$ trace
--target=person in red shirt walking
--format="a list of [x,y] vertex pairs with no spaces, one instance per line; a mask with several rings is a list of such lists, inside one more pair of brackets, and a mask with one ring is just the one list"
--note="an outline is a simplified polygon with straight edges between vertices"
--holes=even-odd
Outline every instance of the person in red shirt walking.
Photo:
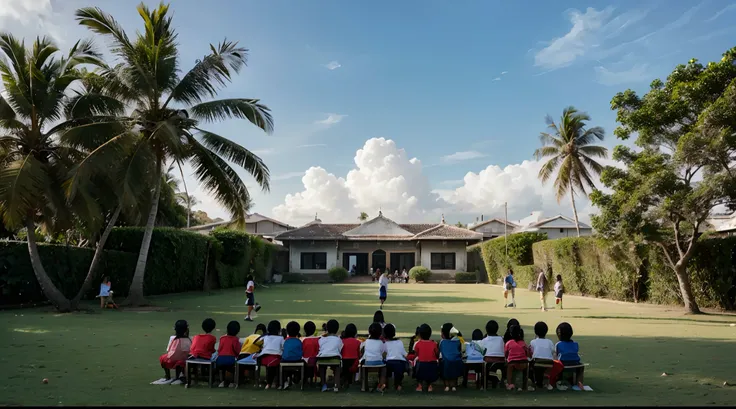
[[439,358],[439,349],[438,344],[434,341],[430,340],[432,332],[431,327],[427,324],[422,324],[419,329],[420,340],[415,343],[413,347],[416,357],[415,372],[418,385],[416,390],[419,392],[425,391],[432,392],[432,383],[436,382],[439,377],[439,368],[438,364]]
[[231,386],[230,382],[226,378],[226,372],[228,371],[233,372],[235,363],[241,349],[239,338],[237,336],[240,330],[240,324],[236,321],[230,321],[227,326],[227,335],[220,336],[219,347],[217,353],[216,365],[221,374],[221,382],[219,385],[220,388]]
[[342,354],[343,380],[343,387],[347,388],[351,384],[355,377],[355,375],[358,371],[361,341],[356,338],[357,334],[357,327],[352,323],[347,325],[343,333],[342,339],[343,345]]

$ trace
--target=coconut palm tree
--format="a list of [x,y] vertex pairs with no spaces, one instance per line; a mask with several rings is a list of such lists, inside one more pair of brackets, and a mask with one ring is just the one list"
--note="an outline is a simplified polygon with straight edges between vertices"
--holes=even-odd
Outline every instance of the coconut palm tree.
[[[121,151],[151,158],[144,165],[144,170],[159,182],[166,163],[174,163],[181,167],[187,161],[192,165],[195,177],[230,212],[235,223],[243,227],[251,202],[248,190],[229,162],[246,170],[266,192],[269,188],[269,170],[260,158],[235,142],[200,127],[200,123],[209,123],[232,118],[245,119],[267,132],[272,132],[273,121],[268,108],[255,99],[237,98],[208,101],[245,65],[247,50],[227,40],[215,46],[184,75],[179,76],[179,53],[168,5],[162,4],[152,10],[141,3],[137,9],[143,21],[143,30],[131,39],[113,17],[98,8],[77,9],[76,18],[80,24],[111,41],[110,52],[118,59],[113,67],[101,63],[96,72],[104,81],[107,95],[115,96],[132,110],[132,114],[116,118],[134,132],[119,133],[106,142],[106,146],[132,146],[132,149],[101,149],[92,154],[89,162],[102,163],[116,159]],[[161,183],[148,184],[151,204],[139,255],[127,302],[132,305],[143,305],[143,282],[148,252],[157,212]]]
[[[0,216],[9,228],[26,227],[29,253],[34,273],[45,296],[61,311],[70,311],[70,302],[52,282],[41,262],[34,233],[37,224],[46,232],[57,232],[73,225],[76,215],[86,220],[99,219],[100,209],[80,195],[77,200],[67,201],[61,186],[74,163],[82,159],[84,153],[73,148],[60,144],[57,134],[75,125],[73,121],[63,121],[68,105],[68,96],[81,76],[78,65],[101,62],[90,41],[78,41],[65,57],[57,58],[59,49],[46,37],[36,39],[30,49],[26,49],[24,42],[7,33],[1,33],[0,41],[0,72],[5,91],[0,97]],[[115,100],[105,104],[91,96],[83,104],[97,107],[99,112],[123,109]]]
[[543,132],[539,135],[543,147],[535,150],[534,155],[537,160],[549,157],[540,170],[538,176],[544,184],[551,178],[556,169],[557,173],[554,184],[558,203],[565,194],[569,192],[578,236],[580,236],[579,222],[575,202],[576,191],[587,196],[586,187],[594,190],[595,186],[590,173],[599,175],[604,168],[592,158],[607,158],[607,148],[593,144],[596,140],[603,141],[605,133],[602,127],[596,127],[586,129],[586,122],[591,118],[585,113],[579,112],[572,106],[564,109],[560,122],[556,124],[550,116],[546,116],[546,122],[551,133]]

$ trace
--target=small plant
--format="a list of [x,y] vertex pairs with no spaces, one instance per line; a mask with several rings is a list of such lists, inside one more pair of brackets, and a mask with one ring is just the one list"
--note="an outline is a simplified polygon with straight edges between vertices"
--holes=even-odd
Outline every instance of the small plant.
[[458,283],[475,283],[478,281],[477,278],[477,274],[474,272],[456,272],[455,275],[455,282]]
[[337,283],[342,282],[348,277],[348,271],[344,268],[340,266],[335,266],[337,267],[333,267],[328,270],[328,274],[330,278],[332,281]]
[[409,273],[411,278],[417,282],[421,282],[426,283],[430,278],[432,274],[430,270],[425,267],[421,266],[412,267]]

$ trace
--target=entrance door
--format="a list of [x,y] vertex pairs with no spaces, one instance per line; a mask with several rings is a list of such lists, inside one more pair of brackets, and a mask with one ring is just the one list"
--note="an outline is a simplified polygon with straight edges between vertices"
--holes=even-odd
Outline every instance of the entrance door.
[[342,260],[343,258],[343,267],[349,272],[354,265],[356,268],[356,275],[366,275],[369,273],[368,262],[369,253],[343,253]]
[[373,252],[372,257],[372,266],[373,270],[380,269],[383,273],[386,268],[386,252],[380,249]]
[[406,268],[407,272],[415,265],[415,253],[411,252],[412,253],[392,253],[390,257],[390,264],[391,272],[397,270],[401,272],[403,268]]

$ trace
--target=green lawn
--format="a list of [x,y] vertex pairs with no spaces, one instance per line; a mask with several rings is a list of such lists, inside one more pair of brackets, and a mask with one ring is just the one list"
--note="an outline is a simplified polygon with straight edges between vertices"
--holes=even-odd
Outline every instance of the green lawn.
[[[539,311],[537,294],[519,290],[516,309],[504,309],[499,287],[484,285],[442,285],[392,284],[385,310],[387,321],[395,324],[401,335],[409,335],[417,325],[427,322],[437,334],[443,322],[451,322],[467,335],[493,317],[503,326],[513,316],[522,322],[528,342],[533,336],[533,323],[545,319],[552,331],[561,320],[571,322],[585,362],[590,364],[584,377],[595,392],[553,391],[521,392],[460,390],[455,396],[436,391],[426,396],[408,390],[400,394],[388,392],[384,395],[361,393],[355,388],[337,393],[321,394],[315,390],[264,391],[246,387],[237,390],[148,385],[163,375],[157,359],[163,353],[176,319],[188,319],[192,335],[198,333],[202,319],[212,317],[217,321],[219,337],[230,319],[241,321],[241,336],[252,332],[255,324],[242,322],[245,308],[242,288],[205,295],[196,292],[151,298],[155,305],[169,309],[165,312],[104,311],[93,313],[56,314],[47,309],[0,311],[0,364],[5,380],[0,387],[0,404],[43,405],[271,405],[276,404],[325,405],[486,405],[490,404],[607,405],[657,404],[672,405],[734,404],[736,387],[723,387],[724,380],[735,384],[736,316],[723,314],[685,316],[679,308],[629,304],[571,296],[566,297],[564,310]],[[343,327],[352,321],[365,333],[377,306],[376,285],[275,285],[259,291],[256,298],[263,306],[257,322],[278,319],[284,324],[289,320],[322,322],[335,317]],[[407,379],[404,387],[414,385]]]

